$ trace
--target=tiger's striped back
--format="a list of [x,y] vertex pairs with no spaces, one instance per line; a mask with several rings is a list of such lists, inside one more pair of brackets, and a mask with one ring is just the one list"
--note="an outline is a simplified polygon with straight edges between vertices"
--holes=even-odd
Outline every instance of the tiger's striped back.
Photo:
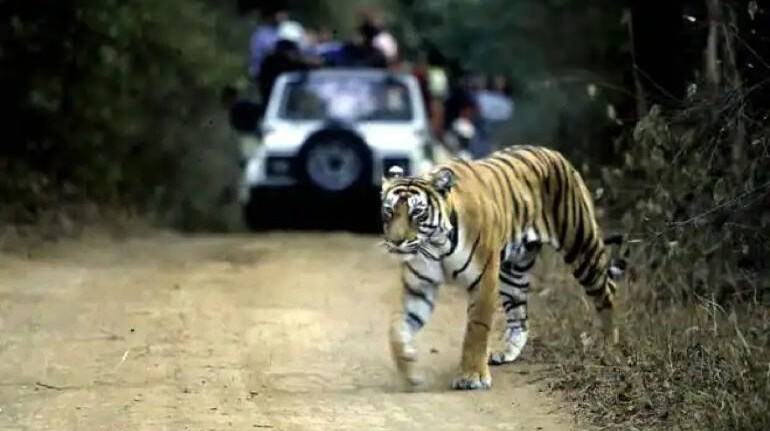
[[488,228],[492,225],[501,238],[515,243],[530,242],[534,236],[538,242],[549,244],[564,252],[565,259],[570,265],[580,257],[584,260],[603,260],[602,233],[596,221],[592,197],[579,173],[560,153],[543,147],[525,146],[515,146],[494,153],[485,159],[474,161],[454,160],[436,169],[449,168],[457,177],[454,191],[457,195],[456,201],[470,201],[481,207],[478,211],[479,221]]

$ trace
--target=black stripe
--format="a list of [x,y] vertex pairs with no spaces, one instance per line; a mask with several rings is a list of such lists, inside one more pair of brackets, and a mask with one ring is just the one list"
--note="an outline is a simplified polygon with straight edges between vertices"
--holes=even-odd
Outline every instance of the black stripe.
[[[578,256],[578,253],[582,246],[585,240],[584,237],[584,228],[583,211],[580,210],[583,208],[578,208],[576,220],[576,227],[577,229],[574,236],[572,246],[565,256],[565,260],[567,264],[572,264]],[[565,244],[560,244],[563,246]]]
[[[528,215],[529,209],[525,201],[517,201],[517,197],[514,190],[513,186],[511,184],[511,178],[506,175],[506,177],[508,180],[512,198],[513,203],[517,204],[517,212],[520,207],[523,213],[518,221],[520,226],[522,226],[528,222],[529,214]],[[506,165],[510,170],[511,175],[517,180],[519,179],[516,175],[516,169],[512,163],[501,155],[497,155],[492,157],[492,159],[496,160]]]
[[425,292],[416,289],[410,286],[404,282],[404,288],[408,295],[415,297],[423,301],[428,304],[431,310],[433,310],[435,305],[433,301],[430,300]]
[[452,277],[456,279],[459,274],[466,270],[470,263],[481,238],[481,234],[479,232],[479,234],[473,245],[471,250],[465,263],[460,269],[454,271]]
[[555,171],[556,189],[554,193],[553,212],[554,219],[557,226],[556,233],[559,244],[564,244],[566,225],[567,225],[566,214],[563,216],[559,213],[564,203],[566,193],[568,188],[566,177],[563,176],[563,166],[555,166]]
[[519,210],[518,208],[520,205],[516,200],[516,196],[509,177],[506,172],[505,166],[499,166],[499,159],[491,159],[491,158],[486,161],[497,169],[500,175],[504,178],[508,191],[510,199],[506,204],[511,208],[511,236],[513,236],[517,222],[521,223],[521,220],[517,220],[517,214]]
[[[484,162],[480,162],[479,166],[486,168],[491,173],[494,178],[494,182],[497,184],[497,188],[491,186],[493,193],[497,198],[499,203],[502,204],[506,200],[504,196],[505,191],[499,178],[498,173],[494,167],[489,165]],[[498,195],[498,190],[496,189],[500,189],[499,190],[500,195]]]
[[491,260],[491,258],[488,258],[481,272],[477,278],[474,281],[468,288],[468,292],[469,292],[473,291],[480,282],[488,267],[489,263]]
[[592,276],[587,280],[587,285],[605,284],[608,277],[606,269],[602,270],[598,267],[594,267],[596,271],[590,275]]
[[456,211],[453,209],[449,216],[450,225],[452,226],[452,231],[450,234],[450,248],[447,253],[443,254],[441,257],[442,259],[453,254],[458,244],[459,236],[458,232],[459,228]]
[[437,262],[441,262],[443,257],[439,256],[435,256],[422,247],[421,246],[418,250],[422,255],[431,260]]
[[513,280],[513,279],[502,273],[499,274],[499,279],[505,283],[514,287],[521,289],[528,289],[529,287],[529,282],[523,283],[519,283]]
[[437,218],[436,224],[432,227],[434,228],[440,226],[442,221],[443,215],[439,201],[433,193],[427,193],[427,195],[430,205],[429,207],[432,208],[432,219]]
[[541,163],[545,166],[548,162],[552,160],[552,156],[541,148],[538,148],[530,146],[526,146],[521,149],[530,154]]
[[[509,177],[505,174],[505,166],[498,165],[500,159],[494,159],[490,158],[485,161],[485,163],[494,169],[496,173],[495,175],[500,179],[505,179],[500,181],[506,183],[506,184],[511,196],[511,199],[514,199],[513,189],[512,188]],[[502,187],[501,185],[501,190],[505,190]]]
[[[551,181],[554,176],[554,166],[548,163],[548,160],[542,161],[541,159],[545,172],[541,180],[541,192],[542,206],[541,211],[543,220],[550,239],[556,238],[558,241],[558,233],[555,229],[556,226],[551,226],[551,222],[557,224],[558,220],[553,219],[549,221],[549,219],[552,214],[551,200],[556,198],[551,189]],[[536,158],[538,156],[534,153],[533,153]]]
[[540,160],[543,165],[543,170],[544,172],[542,181],[543,185],[543,189],[545,190],[545,196],[542,198],[544,199],[551,196],[551,177],[553,177],[553,168],[552,164],[551,164],[546,161]]
[[[568,212],[567,221],[569,229],[567,234],[565,232],[565,241],[568,241],[568,234],[572,235],[576,234],[574,230],[578,223],[578,217],[580,217],[580,201],[579,203],[580,196],[573,187],[573,193],[571,197],[568,201],[569,204],[567,208]],[[566,247],[565,243],[560,244],[561,248]],[[577,184],[574,186],[577,187]]]
[[527,263],[523,265],[519,265],[518,263],[513,265],[513,269],[519,272],[525,272],[529,271],[533,267],[536,262],[536,259],[532,258],[534,259],[531,260]]
[[474,320],[469,323],[474,324],[482,326],[488,331],[490,330],[490,326],[487,324],[483,322],[476,320]]
[[[515,298],[510,294],[500,291],[500,295],[510,299],[511,302],[507,303],[513,307],[514,308],[527,304],[527,301],[518,300]],[[505,304],[505,301],[502,302]]]
[[526,316],[520,319],[516,318],[510,318],[506,320],[508,329],[509,328],[514,329],[520,328],[518,329],[526,329],[526,322],[527,318]]
[[509,153],[510,156],[515,159],[521,162],[526,166],[535,174],[539,177],[541,177],[541,173],[540,172],[535,166],[530,159],[519,153]]
[[582,275],[578,281],[584,286],[595,285],[599,277],[603,275],[607,276],[607,268],[602,268],[598,265],[603,257],[604,249],[599,246],[599,242],[597,240],[589,253],[585,253],[586,258],[592,263],[587,268],[586,273]]
[[416,277],[422,281],[426,282],[433,285],[438,283],[434,280],[422,274],[415,269],[407,262],[403,264],[405,265],[405,267]]
[[463,159],[457,159],[458,162],[472,172],[472,174],[476,177],[479,182],[483,184],[485,183],[483,179],[473,166],[467,161]]
[[603,285],[599,285],[599,287],[592,289],[584,289],[586,294],[590,297],[594,297],[598,296],[603,293],[605,289]]
[[[499,207],[502,212],[501,215],[502,221],[507,220],[511,221],[509,225],[504,225],[507,231],[507,236],[512,237],[514,230],[514,226],[516,225],[514,204],[515,198],[512,188],[503,168],[491,160],[486,160],[483,165],[492,172],[501,194],[500,197],[501,199]],[[510,195],[505,195],[507,190]],[[503,184],[507,184],[507,188]],[[506,217],[506,213],[508,213],[508,217]]]
[[[545,229],[549,237],[549,240],[552,239],[555,233],[552,228],[549,221],[549,214],[545,208],[546,198],[547,197],[543,196],[542,201],[541,215],[545,225]],[[561,248],[561,244],[560,245]]]
[[582,284],[582,280],[585,276],[584,272],[588,270],[590,266],[595,266],[595,253],[598,246],[598,242],[595,242],[587,252],[583,256],[583,260],[579,267],[572,273]]
[[536,215],[534,212],[536,204],[535,201],[537,200],[541,200],[541,196],[536,196],[535,191],[535,186],[529,181],[529,177],[524,173],[520,173],[523,182],[526,188],[529,192],[531,198],[533,202],[532,214],[529,214],[529,209],[527,209],[527,216],[529,216],[524,219],[531,217],[534,219]]
[[585,287],[589,287],[595,285],[595,280],[597,279],[597,275],[601,272],[594,267],[590,267],[588,271],[583,278],[583,280],[579,280],[580,284]]
[[513,269],[513,265],[511,261],[502,261],[501,264],[501,271],[503,271],[510,274]]
[[408,190],[408,186],[403,184],[398,184],[400,185],[396,185],[385,191],[385,194],[400,194]]
[[408,324],[412,326],[417,330],[421,329],[425,324],[425,322],[421,317],[416,314],[412,312],[407,312],[406,319]]
[[500,296],[504,296],[511,300],[507,301],[503,298],[502,303],[504,309],[506,313],[509,313],[515,307],[511,304],[515,302],[515,301],[511,295],[506,293],[500,290],[499,294]]

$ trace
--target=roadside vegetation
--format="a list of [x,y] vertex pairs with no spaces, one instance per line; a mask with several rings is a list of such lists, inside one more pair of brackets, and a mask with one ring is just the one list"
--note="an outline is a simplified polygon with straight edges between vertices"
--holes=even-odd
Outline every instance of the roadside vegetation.
[[221,204],[237,155],[232,151],[226,114],[218,105],[221,86],[237,82],[243,74],[242,52],[249,34],[235,25],[235,9],[202,0],[178,1],[111,1],[49,2],[33,5],[20,1],[5,2],[0,66],[6,102],[16,110],[5,131],[0,153],[0,202],[0,221],[22,227],[47,222],[64,226],[79,223],[72,219],[113,218],[112,211],[127,214],[156,214],[176,225],[217,229],[226,228],[226,222],[208,217],[203,207]]
[[[665,118],[656,107],[637,126],[633,133],[634,145],[619,168],[605,170],[605,225],[620,217],[630,245],[632,266],[620,288],[621,344],[609,350],[589,339],[592,311],[579,290],[557,285],[567,278],[546,279],[543,283],[550,290],[536,327],[535,357],[547,364],[555,389],[562,390],[587,421],[613,429],[767,430],[770,426],[770,265],[767,258],[770,229],[770,187],[767,128],[747,116],[748,152],[739,163],[732,158],[732,131],[722,125],[741,122],[727,104],[740,105],[726,95],[716,103],[722,113],[708,120],[695,118],[715,106],[699,101],[687,110]],[[554,261],[545,261],[541,273],[560,272]]]

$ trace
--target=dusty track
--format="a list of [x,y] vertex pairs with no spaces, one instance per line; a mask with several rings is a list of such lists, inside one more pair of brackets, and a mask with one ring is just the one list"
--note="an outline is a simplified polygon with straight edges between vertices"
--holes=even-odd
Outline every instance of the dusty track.
[[398,296],[393,262],[376,246],[377,238],[342,234],[275,234],[256,236],[187,238],[165,234],[118,243],[93,238],[59,246],[28,257],[0,255],[0,430],[235,430],[258,429],[291,430],[574,430],[571,418],[539,389],[532,367],[524,362],[493,370],[493,390],[485,392],[454,392],[447,389],[460,353],[465,308],[463,294],[450,286],[443,289],[434,318],[419,337],[420,363],[430,379],[421,393],[405,393],[397,386],[387,347],[387,323]]

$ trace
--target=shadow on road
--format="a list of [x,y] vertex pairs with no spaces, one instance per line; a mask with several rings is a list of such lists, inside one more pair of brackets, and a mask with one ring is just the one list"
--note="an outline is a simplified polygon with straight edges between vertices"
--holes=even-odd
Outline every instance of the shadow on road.
[[381,232],[380,203],[378,194],[368,193],[342,197],[317,194],[303,194],[272,196],[268,198],[252,200],[252,204],[244,209],[244,219],[251,230],[257,232],[271,230],[329,230],[376,234]]

